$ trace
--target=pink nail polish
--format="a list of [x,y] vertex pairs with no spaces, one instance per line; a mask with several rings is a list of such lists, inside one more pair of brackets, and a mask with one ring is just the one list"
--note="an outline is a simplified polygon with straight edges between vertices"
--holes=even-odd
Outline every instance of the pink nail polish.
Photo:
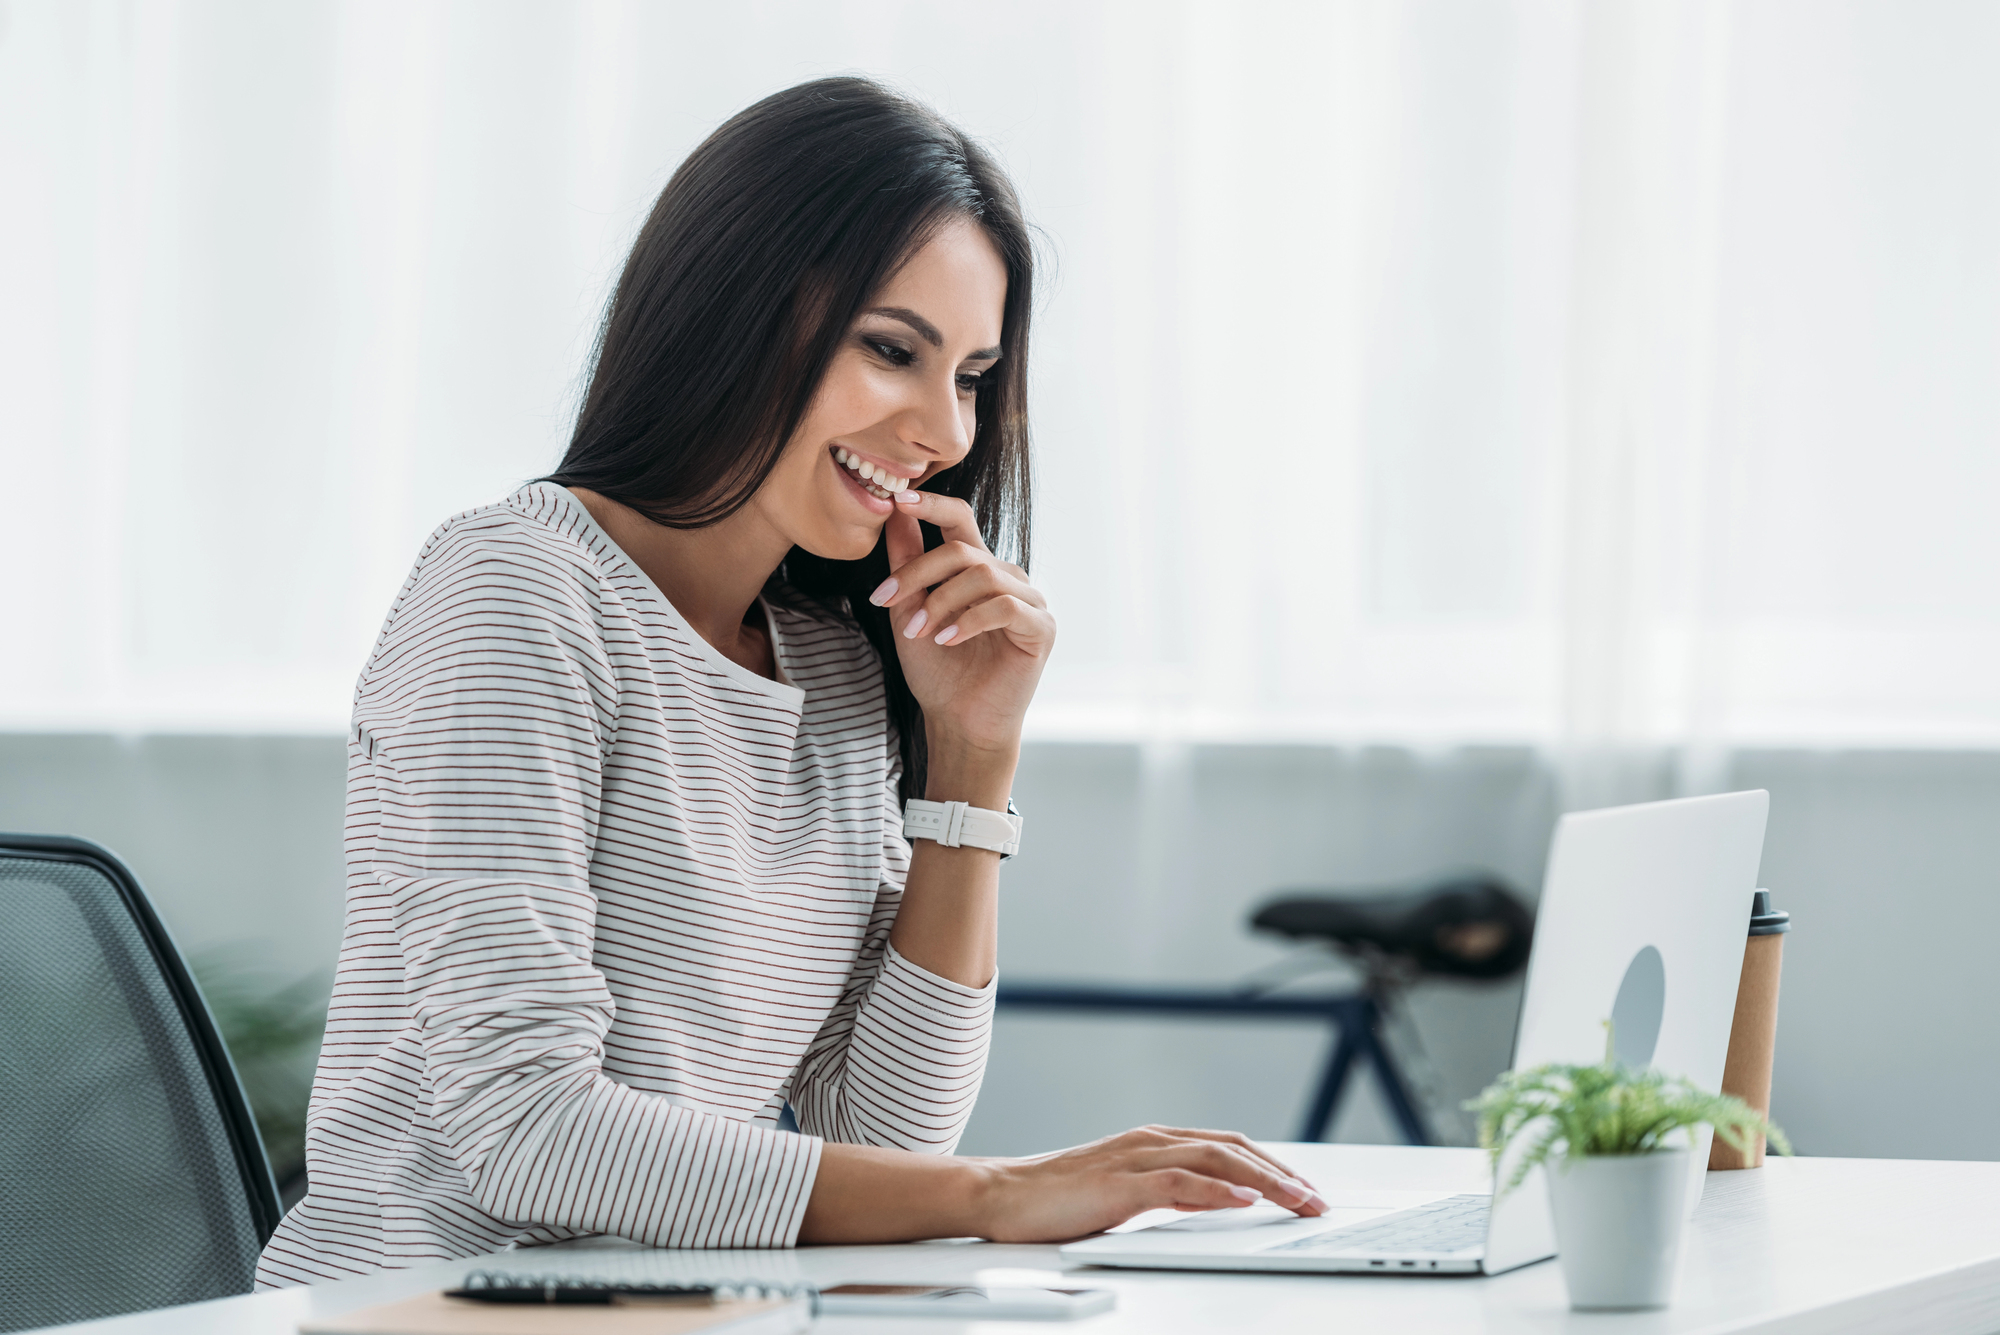
[[957,633],[959,628],[955,624],[946,628],[935,637],[935,643],[942,645],[950,642]]
[[870,600],[874,605],[882,606],[895,596],[899,588],[899,583],[895,578],[890,578],[882,583],[870,596]]
[[927,619],[927,612],[923,609],[919,608],[904,628],[903,633],[904,637],[914,639],[920,634]]
[[1231,1186],[1230,1191],[1234,1198],[1246,1205],[1254,1203],[1262,1199],[1262,1194],[1254,1189],[1243,1186]]
[[895,498],[899,504],[913,506],[921,503],[922,497],[918,491],[908,490],[897,494]]

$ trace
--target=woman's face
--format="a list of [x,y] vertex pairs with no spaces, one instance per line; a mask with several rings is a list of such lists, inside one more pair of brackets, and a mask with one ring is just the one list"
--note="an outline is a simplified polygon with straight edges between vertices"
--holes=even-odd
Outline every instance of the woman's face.
[[997,362],[1007,281],[1004,262],[981,226],[962,216],[944,225],[873,298],[846,332],[804,419],[775,468],[749,503],[794,544],[827,559],[856,560],[871,552],[894,505],[889,497],[956,464],[969,452],[974,432],[974,397],[979,376]]

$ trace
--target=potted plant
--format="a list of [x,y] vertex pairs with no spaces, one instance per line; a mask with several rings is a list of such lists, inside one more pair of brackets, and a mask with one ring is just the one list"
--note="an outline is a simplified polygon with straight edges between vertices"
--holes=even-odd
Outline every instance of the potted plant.
[[1726,1143],[1741,1149],[1761,1133],[1783,1154],[1791,1151],[1782,1131],[1736,1097],[1702,1091],[1690,1081],[1652,1069],[1636,1070],[1614,1060],[1608,1042],[1605,1060],[1595,1065],[1552,1064],[1505,1074],[1467,1107],[1478,1114],[1480,1144],[1490,1152],[1497,1174],[1504,1150],[1527,1137],[1500,1194],[1517,1189],[1534,1166],[1545,1165],[1561,1268],[1573,1308],[1622,1310],[1664,1307],[1670,1302],[1677,1274],[1690,1155],[1698,1127],[1710,1126]]

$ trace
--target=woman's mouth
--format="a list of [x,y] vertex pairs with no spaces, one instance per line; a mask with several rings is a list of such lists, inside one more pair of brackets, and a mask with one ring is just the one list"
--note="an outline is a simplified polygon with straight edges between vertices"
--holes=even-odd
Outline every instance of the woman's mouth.
[[907,489],[912,479],[898,476],[884,468],[863,459],[842,447],[834,446],[831,451],[836,461],[867,494],[884,501],[892,501],[897,493]]

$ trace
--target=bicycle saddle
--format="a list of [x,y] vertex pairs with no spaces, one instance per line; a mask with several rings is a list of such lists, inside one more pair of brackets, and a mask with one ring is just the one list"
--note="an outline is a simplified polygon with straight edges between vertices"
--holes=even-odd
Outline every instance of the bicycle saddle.
[[1354,894],[1345,892],[1291,892],[1262,906],[1252,917],[1252,927],[1300,940],[1321,940],[1349,952],[1378,952],[1407,959],[1429,973],[1480,979],[1501,979],[1521,969],[1528,959],[1533,923],[1532,914],[1501,880],[1476,874],[1405,891]]

